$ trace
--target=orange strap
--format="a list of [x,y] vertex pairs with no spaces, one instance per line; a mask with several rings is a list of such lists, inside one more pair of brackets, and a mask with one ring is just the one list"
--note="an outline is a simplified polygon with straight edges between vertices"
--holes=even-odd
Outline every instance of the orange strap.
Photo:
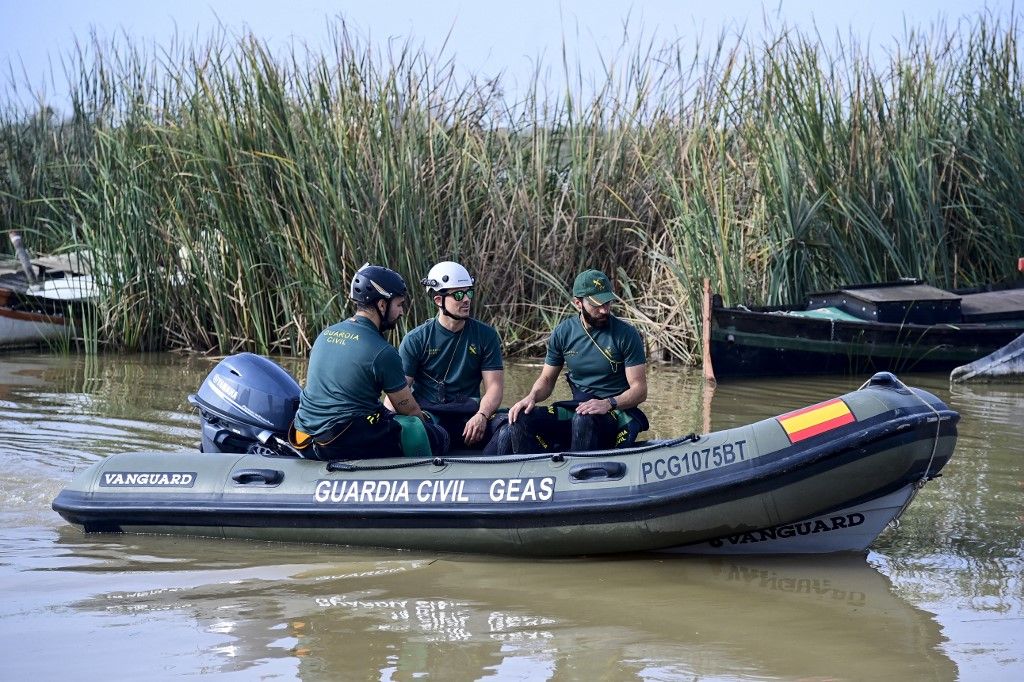
[[347,431],[352,422],[350,421],[339,431],[331,435],[329,439],[325,441],[314,441],[311,435],[299,430],[294,427],[294,421],[290,424],[288,433],[289,441],[296,449],[303,450],[313,443],[323,446],[328,445]]
[[307,433],[297,430],[294,426],[294,421],[289,426],[288,436],[290,444],[298,450],[302,450],[308,447],[312,441],[312,437]]

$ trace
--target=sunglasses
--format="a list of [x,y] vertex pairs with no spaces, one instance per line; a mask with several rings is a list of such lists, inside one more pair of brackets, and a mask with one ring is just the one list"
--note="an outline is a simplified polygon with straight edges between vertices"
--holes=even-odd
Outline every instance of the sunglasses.
[[465,290],[458,290],[448,293],[456,302],[461,302],[464,298],[471,300],[474,298],[474,289],[470,288]]

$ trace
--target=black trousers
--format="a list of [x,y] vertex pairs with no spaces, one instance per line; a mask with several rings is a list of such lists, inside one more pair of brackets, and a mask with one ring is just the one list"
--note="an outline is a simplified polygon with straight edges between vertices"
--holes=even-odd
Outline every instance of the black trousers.
[[487,421],[483,440],[467,446],[462,436],[466,425],[479,411],[479,402],[471,399],[443,403],[435,403],[424,401],[419,402],[421,408],[431,414],[435,422],[445,429],[450,439],[450,448],[455,449],[485,449],[492,440],[495,434],[507,420],[507,411],[500,411],[493,415]]
[[[312,449],[317,459],[324,461],[396,457],[403,455],[401,439],[401,426],[390,411],[380,411],[373,414],[354,418],[338,424],[327,433],[314,437]],[[449,440],[447,432],[439,425],[427,422],[425,426],[432,454],[437,457],[447,452]]]
[[503,415],[495,415],[487,420],[483,440],[467,446],[463,438],[464,429],[469,420],[474,417],[475,413],[469,415],[431,412],[434,416],[435,420],[448,434],[452,449],[484,449],[492,439],[497,429],[508,419]]
[[509,444],[514,453],[530,453],[571,451],[584,451],[617,447],[619,429],[616,418],[612,414],[596,415],[581,415],[553,405],[536,407],[529,413],[521,413],[515,423],[509,425]]

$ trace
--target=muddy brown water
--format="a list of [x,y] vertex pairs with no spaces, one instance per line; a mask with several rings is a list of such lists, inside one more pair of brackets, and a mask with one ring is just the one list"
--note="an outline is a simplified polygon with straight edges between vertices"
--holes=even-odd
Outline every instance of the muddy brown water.
[[[50,510],[50,501],[77,470],[116,451],[190,449],[198,441],[198,419],[185,401],[213,365],[209,360],[168,355],[80,357],[10,354],[0,356],[0,459],[0,648],[4,679],[170,679],[205,674],[227,679],[489,680],[1020,679],[1024,676],[1024,385],[953,387],[941,375],[907,375],[902,379],[936,393],[962,414],[958,450],[942,476],[925,487],[896,529],[886,530],[866,555],[785,558],[617,557],[550,561],[141,535],[83,535]],[[739,425],[801,407],[855,388],[868,377],[732,382],[706,392],[697,371],[655,367],[650,378],[652,435],[662,437]],[[526,391],[538,368],[514,364],[509,367],[506,405]],[[303,362],[282,363],[303,377]]]

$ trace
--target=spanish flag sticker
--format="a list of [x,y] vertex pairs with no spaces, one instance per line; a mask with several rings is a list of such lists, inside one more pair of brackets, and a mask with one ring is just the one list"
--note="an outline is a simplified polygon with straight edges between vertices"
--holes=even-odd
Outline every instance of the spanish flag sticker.
[[856,419],[844,401],[840,398],[834,399],[779,416],[777,420],[786,432],[791,442],[795,443],[856,421]]

